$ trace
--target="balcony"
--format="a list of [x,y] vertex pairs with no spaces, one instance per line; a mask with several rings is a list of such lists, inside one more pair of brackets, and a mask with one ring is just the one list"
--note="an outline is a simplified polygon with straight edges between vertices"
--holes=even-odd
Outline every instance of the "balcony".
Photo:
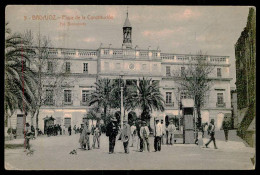
[[55,105],[55,101],[54,100],[50,101],[47,101],[47,99],[44,103],[44,105],[49,106],[54,106]]
[[66,106],[73,105],[73,101],[72,100],[68,102],[64,101],[61,103],[65,106],[66,104]]
[[174,107],[174,103],[173,102],[171,103],[165,103],[165,106],[168,107]]
[[216,106],[217,107],[226,107],[226,104],[224,103],[218,103],[217,101]]
[[80,106],[87,106],[88,104],[86,101],[82,102],[84,101],[80,101]]

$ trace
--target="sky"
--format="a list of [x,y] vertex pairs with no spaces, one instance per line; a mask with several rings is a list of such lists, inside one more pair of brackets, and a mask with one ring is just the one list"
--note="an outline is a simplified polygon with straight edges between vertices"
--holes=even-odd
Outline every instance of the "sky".
[[[35,35],[40,32],[42,36],[50,37],[52,47],[87,49],[97,49],[101,44],[107,47],[110,43],[113,48],[122,48],[123,34],[122,29],[126,16],[127,9],[130,22],[132,26],[132,44],[134,48],[137,44],[140,49],[146,49],[150,46],[151,50],[159,48],[163,53],[188,54],[195,54],[201,51],[206,54],[213,55],[226,56],[230,56],[230,75],[233,79],[231,82],[231,87],[235,87],[235,53],[234,46],[241,33],[246,25],[249,8],[248,6],[127,6],[123,5],[117,6],[97,6],[83,5],[59,6],[51,5],[47,6],[39,5],[12,5],[6,7],[5,16],[7,22],[9,22],[8,27],[14,32],[24,33],[27,30],[31,30]],[[69,23],[74,25],[67,25]]]

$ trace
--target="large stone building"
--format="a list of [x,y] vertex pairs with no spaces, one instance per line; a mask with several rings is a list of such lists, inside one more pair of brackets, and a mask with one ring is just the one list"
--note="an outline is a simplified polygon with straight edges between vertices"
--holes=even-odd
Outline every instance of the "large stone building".
[[[101,46],[94,50],[71,48],[73,49],[57,48],[49,48],[49,59],[44,68],[45,76],[46,81],[43,86],[46,97],[45,105],[41,107],[39,118],[39,128],[44,131],[44,118],[52,116],[56,119],[55,123],[68,126],[70,124],[80,126],[84,116],[90,108],[86,104],[86,95],[95,89],[94,83],[100,78],[106,78],[114,79],[121,78],[126,81],[133,80],[138,83],[139,78],[146,77],[159,81],[160,90],[166,102],[164,112],[153,111],[152,117],[159,116],[163,119],[167,116],[175,116],[179,114],[178,96],[176,93],[176,85],[175,78],[172,73],[175,70],[180,70],[185,68],[192,60],[196,60],[197,55],[185,54],[164,53],[160,50],[144,49],[132,46],[132,28],[128,15],[123,26],[123,39],[122,48],[113,48],[109,46]],[[210,92],[206,99],[207,101],[202,110],[202,122],[209,122],[211,118],[215,118],[217,129],[220,129],[224,114],[228,113],[231,114],[231,107],[230,84],[231,79],[230,74],[230,64],[228,56],[221,56],[205,55],[205,59],[215,68],[210,76],[213,82]],[[63,78],[63,85],[57,90],[47,81],[57,81],[57,74],[60,70],[68,72],[67,76]],[[11,123],[14,129],[19,121],[17,120],[22,113],[16,112],[11,119]],[[139,116],[141,111],[137,109],[134,111],[127,111],[126,118],[134,114]],[[31,122],[31,118],[29,115],[26,121]],[[35,118],[32,122],[35,126]],[[153,118],[150,125],[153,126]]]
[[255,114],[256,107],[256,77],[255,79],[256,63],[256,13],[254,8],[250,8],[246,27],[245,27],[235,45],[236,69],[236,79],[237,95],[238,113],[238,117],[240,122],[239,125],[238,132],[241,137],[246,139],[251,145],[255,145],[253,143],[252,135],[254,138],[254,131],[251,130],[247,132],[246,130],[249,128],[250,124],[253,126],[256,123],[252,124],[250,123],[256,121],[254,120],[256,113]]

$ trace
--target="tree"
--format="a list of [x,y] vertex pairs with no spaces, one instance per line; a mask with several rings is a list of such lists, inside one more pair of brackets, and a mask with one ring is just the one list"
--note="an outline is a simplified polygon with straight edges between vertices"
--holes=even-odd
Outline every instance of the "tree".
[[203,55],[201,51],[200,51],[195,58],[193,56],[193,60],[189,62],[187,66],[182,70],[176,70],[172,73],[175,77],[175,83],[176,81],[178,88],[176,89],[182,89],[176,93],[184,93],[188,96],[194,99],[194,105],[196,109],[198,117],[197,125],[200,129],[201,125],[201,109],[205,103],[206,102],[206,98],[209,92],[211,87],[211,83],[212,79],[209,76],[212,72],[214,70],[214,66],[207,61],[206,56],[207,55]]
[[[122,108],[121,107],[121,87],[123,87],[123,98],[124,110],[124,114],[125,116],[125,112],[131,109],[134,109],[133,97],[132,99],[131,96],[132,93],[137,91],[136,85],[137,84],[133,82],[135,81],[127,81],[126,84],[123,80],[119,79],[115,79],[115,80],[111,82],[113,83],[112,86],[113,86],[112,88],[111,95],[112,93],[111,108],[118,109]],[[120,124],[120,121],[119,122]]]
[[[88,99],[88,102],[89,106],[96,105],[100,108],[103,108],[103,111],[104,119],[108,118],[107,117],[107,113],[111,105],[112,96],[111,92],[113,87],[113,85],[110,79],[106,78],[104,79],[100,79],[95,83],[96,89],[90,95]],[[103,120],[106,121],[108,121],[107,120]]]
[[29,59],[30,55],[34,53],[34,52],[31,48],[27,47],[28,43],[26,39],[20,34],[11,34],[11,30],[8,27],[8,23],[5,24],[6,29],[5,31],[6,35],[5,42],[5,86],[4,101],[6,121],[10,117],[11,117],[14,111],[18,109],[22,111],[27,111],[30,113],[34,113],[35,108],[35,96],[37,81],[35,77],[36,72],[34,72],[29,66],[25,66],[30,64],[31,60]]
[[[53,99],[58,99],[57,101],[62,101],[58,98],[61,98],[63,94],[61,89],[71,84],[72,84],[72,80],[65,80],[70,75],[65,70],[65,64],[64,60],[50,59],[49,53],[51,49],[51,41],[49,38],[38,33],[36,39],[34,39],[34,35],[30,30],[25,32],[24,37],[27,42],[27,47],[33,49],[34,53],[30,55],[30,59],[34,68],[36,73],[35,76],[38,82],[36,86],[35,111],[33,116],[36,120],[36,137],[38,134],[38,123],[40,110],[43,105],[50,105],[46,103],[48,98],[46,92],[45,94],[46,89],[51,89],[53,92]],[[51,62],[51,70],[47,70],[47,65]],[[51,105],[59,106],[53,101]]]
[[31,61],[35,67],[35,71],[37,72],[35,76],[38,80],[36,98],[35,102],[36,102],[34,117],[36,118],[36,137],[38,134],[38,125],[39,111],[44,102],[43,95],[43,89],[42,84],[43,78],[42,80],[43,71],[43,67],[46,65],[48,57],[48,48],[50,45],[50,40],[46,37],[42,37],[40,33],[37,36],[36,40],[34,40],[33,33],[30,31],[26,31],[24,35],[24,37],[26,40],[28,44],[28,47],[34,50],[34,53],[30,58]]
[[164,105],[164,100],[162,95],[160,92],[158,83],[156,81],[152,81],[152,79],[145,79],[143,76],[143,79],[139,79],[139,85],[135,88],[137,88],[137,91],[132,92],[131,96],[133,104],[134,107],[138,107],[142,110],[141,117],[142,120],[149,120],[151,117],[150,113],[154,110],[164,111],[165,110]]

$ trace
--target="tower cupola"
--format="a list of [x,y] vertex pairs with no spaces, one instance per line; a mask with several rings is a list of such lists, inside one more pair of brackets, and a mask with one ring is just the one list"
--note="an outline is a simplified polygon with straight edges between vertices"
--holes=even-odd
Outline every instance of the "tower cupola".
[[127,14],[125,22],[123,26],[123,46],[125,46],[127,48],[132,48],[132,29],[128,16],[128,11],[127,9]]

